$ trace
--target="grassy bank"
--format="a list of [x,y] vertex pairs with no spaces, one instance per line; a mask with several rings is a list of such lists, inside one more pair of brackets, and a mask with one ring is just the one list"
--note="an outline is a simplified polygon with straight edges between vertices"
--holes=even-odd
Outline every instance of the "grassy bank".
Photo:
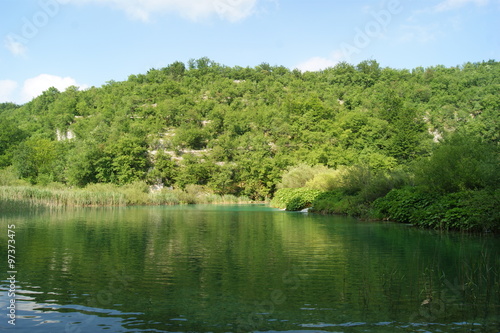
[[142,182],[139,182],[124,186],[119,186],[107,184],[94,184],[81,189],[72,189],[59,184],[53,184],[46,187],[39,187],[23,185],[11,186],[0,186],[0,201],[10,201],[23,202],[35,205],[53,207],[81,207],[104,206],[149,205],[205,204],[234,204],[251,203],[250,198],[215,194],[207,190],[203,187],[194,185],[188,186],[184,189],[163,189],[160,191],[151,192],[146,184]]
[[113,191],[101,192],[95,192],[83,190],[59,189],[41,188],[26,186],[0,186],[0,200],[9,201],[15,201],[28,202],[33,205],[54,206],[121,206],[126,204],[126,199],[123,193]]

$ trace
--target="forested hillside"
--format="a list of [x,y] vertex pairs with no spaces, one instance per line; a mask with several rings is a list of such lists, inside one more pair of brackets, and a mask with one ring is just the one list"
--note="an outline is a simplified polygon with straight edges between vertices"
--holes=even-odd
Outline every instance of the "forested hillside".
[[[500,123],[500,62],[469,63],[451,68],[440,66],[409,70],[382,68],[373,60],[354,65],[343,63],[319,72],[302,72],[264,63],[254,68],[226,67],[206,58],[184,62],[176,62],[166,67],[131,76],[124,82],[111,81],[101,87],[82,90],[72,86],[63,93],[52,87],[26,105],[0,104],[0,162],[4,185],[12,185],[16,177],[33,184],[49,185],[55,182],[76,188],[98,183],[123,185],[140,182],[174,188],[184,188],[192,183],[216,194],[244,195],[256,200],[271,198],[279,188],[304,187],[322,192],[323,203],[352,197],[355,202],[345,204],[352,209],[320,209],[326,211],[364,215],[364,210],[373,210],[373,202],[389,193],[419,190],[434,195],[449,195],[459,193],[480,193],[488,198],[490,206],[498,204]],[[384,218],[398,219],[379,200],[377,214]],[[378,187],[373,194],[359,196],[376,182]],[[305,179],[289,182],[298,169]],[[490,222],[498,225],[498,213]],[[412,219],[399,217],[404,223]]]

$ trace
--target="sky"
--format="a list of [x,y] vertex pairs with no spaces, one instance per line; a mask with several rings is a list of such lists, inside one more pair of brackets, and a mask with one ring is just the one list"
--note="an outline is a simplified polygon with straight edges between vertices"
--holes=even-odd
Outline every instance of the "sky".
[[93,86],[99,87],[108,82],[126,80],[130,74],[146,73],[149,69],[165,67],[174,62],[207,57],[219,64],[229,66],[254,67],[264,63],[308,71],[318,71],[344,61],[355,65],[365,60],[375,60],[383,67],[407,69],[440,65],[455,66],[470,62],[500,60],[500,0],[47,0],[0,0],[0,102],[26,103],[52,86],[62,91],[73,85],[86,89]]

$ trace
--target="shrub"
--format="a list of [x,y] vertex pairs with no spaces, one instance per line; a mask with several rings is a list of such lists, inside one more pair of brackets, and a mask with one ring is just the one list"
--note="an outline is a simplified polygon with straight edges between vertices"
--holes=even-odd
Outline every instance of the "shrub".
[[124,194],[128,205],[143,205],[148,204],[149,198],[149,186],[145,182],[141,181],[137,181],[120,187],[118,187],[118,191]]
[[437,229],[471,231],[500,231],[500,213],[498,209],[500,202],[500,190],[490,191],[486,190],[478,191],[464,191],[448,194],[432,194],[416,187],[393,190],[384,197],[376,200],[373,205],[376,217],[393,220],[399,222],[413,223],[418,226]]
[[12,166],[4,169],[0,169],[0,186],[27,186],[29,183],[26,181],[19,179],[16,175],[14,171]]
[[391,172],[387,172],[371,173],[369,179],[365,185],[360,190],[359,194],[361,201],[365,202],[370,203],[379,198],[383,197],[393,189],[398,188],[404,187],[410,183],[410,178],[408,174],[402,171],[393,171]]
[[415,171],[417,183],[431,191],[443,193],[451,193],[468,190],[477,190],[485,188],[498,188],[500,185],[500,173],[498,147],[482,142],[476,138],[457,133],[451,136],[436,148],[431,157],[422,160],[415,165]]
[[436,196],[432,194],[423,192],[414,187],[405,187],[401,189],[393,189],[385,196],[374,201],[373,206],[377,217],[407,223],[412,223],[417,222],[422,218],[421,213],[436,200]]
[[300,164],[295,166],[289,167],[282,177],[282,183],[278,184],[278,188],[300,188],[305,187],[307,182],[313,179],[318,174],[327,172],[330,170],[325,166],[321,165],[311,166],[304,164]]
[[292,211],[298,211],[311,206],[316,197],[321,193],[321,191],[312,189],[302,188],[288,188],[284,189],[281,189],[276,192],[274,197],[271,202],[271,206]]
[[336,170],[328,169],[316,174],[313,178],[309,180],[305,183],[305,187],[322,191],[331,191],[342,186],[342,170],[338,169]]
[[323,193],[316,197],[316,198],[312,204],[312,211],[324,214],[337,214],[353,216],[366,216],[368,208],[367,204],[363,203],[359,196],[355,196],[345,195],[341,189]]
[[364,188],[369,185],[372,175],[371,170],[367,166],[355,165],[345,169],[342,175],[341,182],[343,191],[348,195],[354,195],[360,192]]
[[162,191],[151,193],[149,195],[149,201],[151,204],[158,205],[176,205],[180,203],[177,193],[172,190],[165,188],[161,190]]
[[286,207],[285,209],[288,211],[298,211],[302,210],[307,207],[309,203],[306,201],[304,197],[300,196],[295,196],[287,202]]

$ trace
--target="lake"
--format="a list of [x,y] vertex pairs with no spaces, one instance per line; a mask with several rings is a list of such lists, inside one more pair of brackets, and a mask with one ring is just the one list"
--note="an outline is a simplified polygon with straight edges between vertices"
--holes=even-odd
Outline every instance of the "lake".
[[[64,209],[8,209],[3,205],[0,213],[1,243],[0,330],[20,332],[382,332],[500,332],[500,239],[493,235],[473,235],[415,229],[408,225],[380,222],[364,222],[351,218],[279,211],[263,205],[221,206],[196,205],[191,206]],[[10,269],[7,265],[8,239],[15,239],[15,297],[9,297]],[[8,323],[9,302],[15,298],[15,326]],[[9,238],[8,227],[13,225],[16,233]]]

